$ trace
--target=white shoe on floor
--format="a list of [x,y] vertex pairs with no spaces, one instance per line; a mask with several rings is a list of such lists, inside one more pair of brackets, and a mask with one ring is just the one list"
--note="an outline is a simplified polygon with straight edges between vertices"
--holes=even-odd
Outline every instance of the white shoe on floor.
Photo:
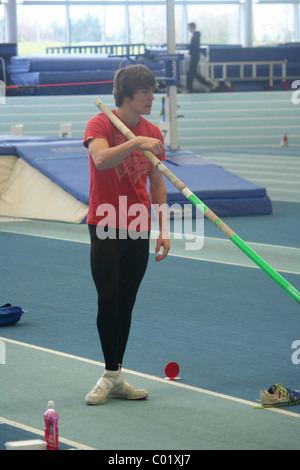
[[138,389],[128,384],[128,383],[124,381],[119,385],[118,385],[109,392],[108,397],[109,398],[117,398],[131,400],[140,400],[148,398],[149,394],[147,390],[143,389]]
[[108,394],[117,386],[121,384],[123,380],[120,372],[116,375],[112,375],[106,370],[91,391],[86,395],[85,400],[86,404],[91,405],[101,405],[106,403]]
[[90,392],[86,395],[85,400],[86,404],[91,405],[100,405],[105,404],[108,398],[117,398],[131,400],[140,400],[148,398],[149,394],[147,390],[143,389],[138,389],[130,385],[124,381],[120,369],[118,375],[113,375],[106,371],[104,373]]

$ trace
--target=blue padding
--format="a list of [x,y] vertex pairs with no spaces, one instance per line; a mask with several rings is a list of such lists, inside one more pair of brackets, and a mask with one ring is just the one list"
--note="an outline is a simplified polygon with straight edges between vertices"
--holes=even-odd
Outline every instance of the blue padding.
[[69,54],[67,55],[60,55],[22,56],[12,57],[7,71],[11,73],[48,72],[55,72],[76,71],[104,69],[116,69],[119,67],[122,60],[128,62],[126,59],[103,56],[99,55],[88,54],[88,55]]
[[167,160],[166,164],[170,163],[169,168],[172,169],[171,165],[175,166],[196,165],[196,166],[203,165],[211,165],[212,163],[211,161],[198,155],[191,151],[187,150],[177,150],[175,151],[166,149]]
[[295,61],[299,61],[300,46],[295,46],[291,47],[246,47],[238,48],[210,47],[210,62],[228,62],[261,61],[278,61],[282,60]]
[[[166,162],[166,166],[173,171],[176,176],[184,182],[193,193],[201,199],[216,199],[248,198],[257,198],[266,196],[266,189],[241,178],[234,174],[226,170],[222,167],[213,163],[198,167],[187,165],[174,168],[169,162]],[[169,197],[175,202],[182,200],[183,197],[179,191],[173,186],[171,182],[167,180],[166,184]]]
[[40,73],[38,72],[31,72],[27,73],[23,72],[16,72],[18,73],[14,73],[10,74],[10,84],[12,85],[16,85],[20,86],[25,85],[38,85],[39,83]]
[[0,156],[3,155],[17,155],[17,152],[15,147],[12,143],[8,142],[1,142],[0,145]]
[[71,71],[65,72],[41,72],[39,75],[39,84],[50,84],[73,83],[87,82],[102,81],[106,81],[108,80],[113,81],[115,71],[111,70],[98,70],[94,71],[83,71],[77,72]]
[[[264,215],[272,214],[273,210],[271,201],[267,195],[265,189],[240,178],[216,165],[205,165],[197,168],[185,167],[176,167],[176,170],[167,163],[166,164],[176,176],[184,182],[187,186],[203,203],[220,217],[229,216]],[[190,204],[186,198],[174,187],[170,181],[166,180],[167,196],[169,205],[178,204],[182,206],[186,204]],[[195,208],[193,208],[193,214],[195,217]]]
[[[152,60],[147,57],[141,56],[124,57],[110,56],[106,54],[47,54],[34,56],[13,56],[7,65],[8,79],[8,85],[16,85],[23,88],[17,89],[7,89],[7,95],[51,95],[92,94],[96,93],[105,94],[112,94],[112,84],[105,83],[101,84],[78,84],[78,82],[111,80],[118,69],[132,63],[141,63],[150,68],[158,80],[166,81],[168,73],[166,64],[164,60]],[[300,45],[285,45],[273,47],[257,47],[225,46],[218,45],[210,46],[209,53],[210,61],[215,63],[258,61],[287,61],[286,67],[287,79],[291,80],[298,77],[300,73]],[[244,67],[244,80],[240,83],[239,67],[234,65],[227,68],[228,79],[233,82],[235,91],[265,90],[265,79],[269,74],[269,67],[262,65],[257,65],[257,81],[251,80],[252,73],[250,67]],[[278,78],[275,89],[281,89],[282,85],[281,74],[281,66],[274,66],[274,79]],[[215,71],[215,78],[221,78],[221,67],[216,66]],[[72,83],[72,85],[66,86],[49,87],[49,84],[58,84],[61,83]],[[158,57],[160,52],[166,52],[165,48],[153,51]]]
[[272,204],[268,196],[256,198],[252,197],[247,198],[245,193],[244,198],[208,199],[202,199],[202,201],[210,210],[214,212],[220,217],[245,216],[270,215],[273,211]]
[[[264,188],[239,177],[207,159],[197,155],[187,150],[181,150],[175,151],[167,150],[167,158],[166,165],[203,203],[220,216],[264,215],[272,213],[272,204]],[[24,141],[24,137],[19,136],[10,140],[0,142],[0,149],[4,149],[3,153],[7,153],[8,148],[27,162],[82,202],[88,205],[89,201],[89,166],[87,150],[83,146],[81,140],[71,139],[46,139],[42,141],[34,138]],[[169,180],[165,178],[169,205],[176,204],[190,204],[188,200],[173,186]]]
[[[272,204],[266,192],[266,189],[240,177],[207,159],[188,151],[168,151],[166,165],[178,178],[182,180],[197,197],[214,212],[221,216],[266,215],[273,213]],[[168,179],[166,183],[169,205],[176,204],[184,204],[189,203]]]
[[[165,76],[165,64],[163,60],[155,61],[141,58],[109,57],[107,55],[93,54],[62,54],[64,55],[22,56],[12,57],[7,69],[9,73],[10,85],[15,85],[28,88],[23,88],[15,90],[10,90],[8,94],[45,95],[55,95],[91,94],[96,93],[105,94],[112,93],[113,83],[92,83],[95,82],[112,82],[115,74],[117,70],[130,64],[144,64],[152,70],[157,79]],[[73,84],[68,86],[63,86],[60,84]]]
[[[33,142],[40,141],[45,141],[45,137],[28,136],[18,135],[13,135],[9,134],[7,135],[3,134],[5,135],[0,135],[0,156],[3,155],[18,155],[16,147],[16,144],[27,143],[31,141]],[[54,140],[50,138],[49,138],[49,140]]]
[[117,70],[121,67],[134,63],[140,63],[144,64],[152,70],[164,69],[165,65],[163,60],[155,61],[141,58],[135,59],[135,56],[131,59],[124,57],[108,57],[107,55],[93,54],[65,54],[61,55],[48,55],[26,56],[20,56],[12,57],[7,69],[9,73],[22,73],[45,72],[62,72],[71,71],[78,72],[82,71],[109,70]]
[[17,55],[17,44],[13,43],[0,43],[0,55],[5,61],[10,59],[13,56]]

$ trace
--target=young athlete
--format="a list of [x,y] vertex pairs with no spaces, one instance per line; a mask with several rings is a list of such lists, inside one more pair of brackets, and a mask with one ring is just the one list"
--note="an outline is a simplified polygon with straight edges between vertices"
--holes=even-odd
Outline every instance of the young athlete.
[[[162,135],[159,129],[141,116],[150,114],[157,82],[152,72],[144,65],[131,65],[117,71],[114,80],[114,95],[116,107],[115,113],[137,137],[128,141],[113,125],[105,114],[101,113],[89,120],[85,131],[84,144],[88,149],[90,166],[90,197],[87,223],[89,227],[91,242],[90,258],[92,275],[98,294],[98,305],[97,326],[105,363],[105,371],[94,387],[86,396],[86,403],[90,405],[100,405],[105,403],[108,398],[115,397],[134,400],[148,398],[147,390],[135,388],[123,380],[121,368],[130,330],[132,313],[139,287],[147,266],[149,253],[150,211],[149,196],[152,204],[161,205],[167,203],[166,188],[162,175],[139,150],[149,150],[162,160],[166,158]],[[156,261],[161,261],[168,255],[170,244],[164,218],[159,218],[160,232],[156,246]],[[146,187],[149,180],[149,195]]]

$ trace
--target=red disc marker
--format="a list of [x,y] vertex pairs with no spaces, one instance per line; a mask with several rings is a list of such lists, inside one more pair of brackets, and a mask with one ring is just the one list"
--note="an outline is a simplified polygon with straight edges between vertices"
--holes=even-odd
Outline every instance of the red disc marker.
[[178,378],[179,370],[179,365],[175,362],[171,362],[167,364],[165,368],[165,372],[166,376],[165,379],[170,380],[179,380],[180,378],[179,376]]

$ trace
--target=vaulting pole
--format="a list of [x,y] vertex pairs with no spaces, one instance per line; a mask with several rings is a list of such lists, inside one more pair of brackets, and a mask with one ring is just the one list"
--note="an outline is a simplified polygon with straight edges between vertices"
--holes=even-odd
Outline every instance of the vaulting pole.
[[[152,152],[145,150],[140,150],[146,157],[172,184],[199,210],[215,225],[247,256],[291,296],[300,304],[300,292],[297,290],[250,247],[229,227],[213,212],[193,193],[189,189],[186,185],[171,172]],[[94,103],[110,120],[117,129],[129,140],[130,140],[136,137],[126,126],[100,99],[96,99]]]

